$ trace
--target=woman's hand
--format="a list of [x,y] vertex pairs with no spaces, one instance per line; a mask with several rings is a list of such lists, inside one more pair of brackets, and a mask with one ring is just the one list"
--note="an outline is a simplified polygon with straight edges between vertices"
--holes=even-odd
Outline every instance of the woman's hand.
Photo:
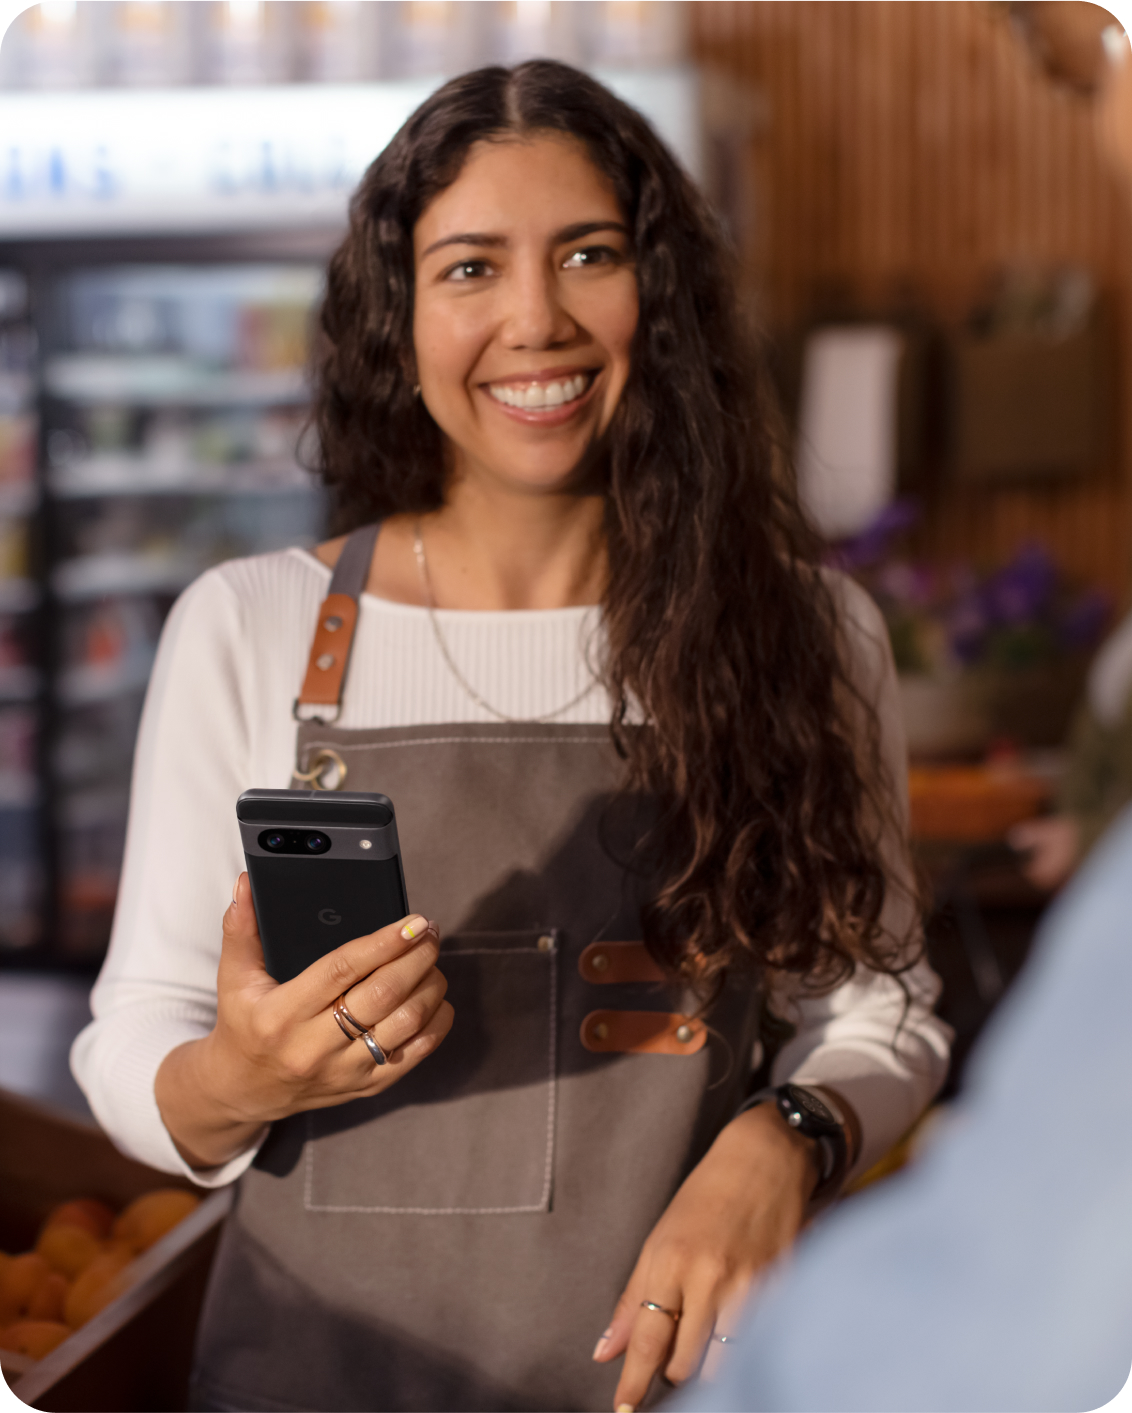
[[[223,942],[218,974],[217,1024],[207,1037],[178,1047],[165,1058],[156,1076],[155,1095],[164,1123],[185,1160],[197,1168],[216,1167],[247,1148],[267,1124],[300,1111],[330,1106],[383,1092],[435,1050],[451,1028],[454,1010],[444,999],[447,983],[436,967],[440,941],[435,925],[416,915],[344,944],[283,985],[266,972],[247,874],[241,874],[223,924]],[[334,1019],[332,1006],[345,992],[345,1009],[372,1033],[389,1058],[385,1066],[377,1066],[363,1042],[348,1040]]]
[[1080,825],[1071,815],[1053,815],[1016,824],[1008,833],[1008,843],[1024,856],[1020,866],[1024,875],[1036,888],[1052,891],[1061,886],[1073,872],[1080,860],[1081,850]]
[[[729,1335],[756,1274],[793,1241],[802,1223],[808,1201],[819,1176],[813,1143],[790,1130],[773,1104],[762,1104],[732,1120],[682,1185],[646,1242],[610,1325],[595,1349],[594,1359],[605,1363],[625,1351],[625,1361],[613,1404],[618,1411],[639,1407],[655,1374],[662,1371],[673,1384],[682,1382],[697,1373],[714,1331]],[[644,1300],[681,1314],[679,1319],[641,1306]]]

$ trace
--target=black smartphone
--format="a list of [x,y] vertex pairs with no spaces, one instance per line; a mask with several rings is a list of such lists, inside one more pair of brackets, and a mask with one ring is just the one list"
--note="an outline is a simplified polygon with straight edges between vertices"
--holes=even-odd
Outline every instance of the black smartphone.
[[251,789],[239,795],[237,814],[267,970],[279,982],[289,981],[322,956],[346,942],[404,917],[409,912],[392,801],[376,793]]

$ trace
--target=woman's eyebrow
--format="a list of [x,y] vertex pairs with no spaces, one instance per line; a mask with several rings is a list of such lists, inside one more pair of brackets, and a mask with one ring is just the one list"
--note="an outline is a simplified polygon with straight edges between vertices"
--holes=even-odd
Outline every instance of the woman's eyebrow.
[[422,252],[422,258],[443,247],[461,244],[482,247],[499,247],[508,244],[505,236],[493,234],[469,232],[454,234],[443,238],[433,243]]
[[[478,247],[502,247],[508,244],[507,238],[499,234],[464,232],[447,236],[433,243],[422,252],[421,259],[444,247],[455,245],[466,245]],[[601,231],[616,231],[628,237],[630,233],[623,223],[609,220],[573,224],[560,230],[552,239],[555,245],[568,243]]]

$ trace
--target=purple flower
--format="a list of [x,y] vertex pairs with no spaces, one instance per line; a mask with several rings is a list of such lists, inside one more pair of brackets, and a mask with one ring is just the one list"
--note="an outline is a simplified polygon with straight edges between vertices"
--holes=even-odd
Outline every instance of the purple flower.
[[1037,620],[1050,605],[1057,586],[1058,575],[1056,566],[1048,551],[1040,544],[1030,544],[1022,547],[1011,562],[988,579],[984,587],[983,594],[987,615],[991,622],[1004,625],[1016,625]]

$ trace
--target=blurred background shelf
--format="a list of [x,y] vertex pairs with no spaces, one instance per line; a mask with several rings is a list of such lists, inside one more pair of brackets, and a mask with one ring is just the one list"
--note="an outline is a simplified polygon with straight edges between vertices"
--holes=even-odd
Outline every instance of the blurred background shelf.
[[138,407],[223,407],[301,405],[310,397],[302,370],[237,371],[209,368],[185,359],[155,353],[145,356],[112,357],[96,355],[75,355],[52,359],[44,369],[44,388],[50,395],[84,406],[125,403]]
[[43,680],[42,674],[32,667],[25,666],[0,667],[0,703],[26,702],[33,701],[40,692]]
[[270,495],[287,492],[298,494],[318,494],[320,487],[315,478],[296,463],[273,463],[225,465],[192,462],[176,463],[153,462],[143,457],[103,456],[72,463],[48,474],[48,486],[55,499],[76,499],[123,495],[145,496]]
[[0,579],[0,614],[21,614],[33,611],[41,602],[41,589],[39,584],[33,580],[24,578]]
[[63,603],[76,604],[119,595],[176,594],[200,573],[201,564],[185,559],[161,559],[122,551],[85,556],[60,563],[52,573],[51,585],[54,595]]

